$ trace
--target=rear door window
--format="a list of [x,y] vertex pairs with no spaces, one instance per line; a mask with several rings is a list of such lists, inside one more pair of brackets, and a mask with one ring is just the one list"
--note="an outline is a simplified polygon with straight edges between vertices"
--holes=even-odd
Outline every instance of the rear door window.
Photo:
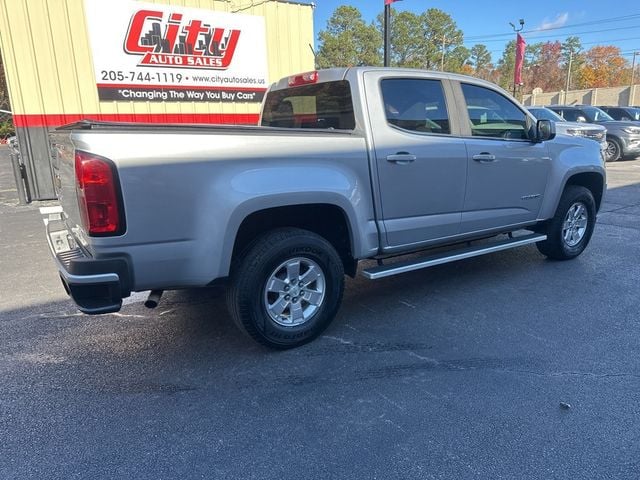
[[595,107],[586,106],[581,109],[581,115],[585,117],[589,122],[610,121],[614,119],[605,112]]
[[408,78],[382,79],[381,88],[387,122],[391,125],[408,131],[422,133],[451,134],[450,124],[442,84],[439,80]]
[[263,110],[261,125],[266,126],[285,128],[332,129],[352,130],[356,127],[350,87],[348,81],[334,81],[279,90],[268,93]]
[[606,113],[607,113],[615,119],[618,120],[626,121],[635,119],[632,116],[632,111],[630,110],[628,111],[624,109],[620,108],[612,108],[614,109],[607,110]]

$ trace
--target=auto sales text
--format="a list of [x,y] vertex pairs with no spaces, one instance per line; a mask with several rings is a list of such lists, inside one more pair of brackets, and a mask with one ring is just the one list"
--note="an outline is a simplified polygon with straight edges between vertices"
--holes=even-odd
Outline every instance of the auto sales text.
[[183,19],[183,14],[177,13],[166,14],[159,10],[141,9],[132,16],[124,41],[124,51],[131,55],[142,55],[139,66],[168,66],[180,68],[192,68],[224,70],[230,66],[241,34],[240,30],[212,26],[198,19]]

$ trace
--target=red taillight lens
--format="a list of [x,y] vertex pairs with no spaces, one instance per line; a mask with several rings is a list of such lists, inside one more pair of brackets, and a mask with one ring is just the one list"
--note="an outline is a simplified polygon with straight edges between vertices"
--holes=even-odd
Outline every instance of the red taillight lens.
[[288,86],[291,87],[304,85],[318,83],[318,71],[312,71],[289,77],[288,82]]
[[122,216],[117,183],[112,162],[104,158],[81,151],[75,151],[75,169],[77,185],[77,193],[80,212],[84,226],[88,233],[95,236],[108,235],[114,235],[122,233],[124,224]]

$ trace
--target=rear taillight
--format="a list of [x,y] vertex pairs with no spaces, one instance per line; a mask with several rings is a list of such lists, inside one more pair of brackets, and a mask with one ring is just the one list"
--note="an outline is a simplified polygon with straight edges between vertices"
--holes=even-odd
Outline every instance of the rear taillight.
[[80,151],[75,151],[75,160],[76,186],[80,214],[85,228],[89,235],[98,236],[117,235],[124,232],[124,221],[115,166],[111,161],[96,155]]

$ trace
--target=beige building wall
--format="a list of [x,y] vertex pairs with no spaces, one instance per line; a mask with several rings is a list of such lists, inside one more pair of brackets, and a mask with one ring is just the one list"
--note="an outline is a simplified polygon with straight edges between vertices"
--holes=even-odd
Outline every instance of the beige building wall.
[[632,86],[620,87],[600,88],[581,90],[553,92],[538,94],[523,95],[523,103],[526,105],[577,104],[594,105],[619,106],[640,106],[640,85],[637,84]]
[[[0,46],[3,55],[12,108],[19,126],[23,115],[132,114],[250,114],[251,119],[259,112],[259,103],[206,103],[186,102],[174,103],[144,102],[99,102],[84,9],[84,0],[0,0]],[[155,3],[230,12],[261,16],[265,18],[269,81],[273,81],[290,74],[314,69],[314,58],[310,47],[313,43],[313,10],[311,5],[281,1],[258,2],[250,0],[147,0],[143,3]],[[47,123],[58,123],[55,118],[48,117]],[[26,118],[30,125],[37,120]]]
[[[27,183],[33,199],[41,200],[55,198],[51,173],[48,134],[49,129],[84,118],[120,121],[190,123],[229,123],[256,124],[261,103],[106,101],[99,100],[83,0],[0,0],[0,44],[21,155],[27,172]],[[268,71],[268,81],[272,82],[289,75],[314,69],[313,44],[313,8],[311,4],[274,0],[143,0],[143,2],[178,6],[264,17]],[[112,0],[86,0],[98,2],[109,2]]]

